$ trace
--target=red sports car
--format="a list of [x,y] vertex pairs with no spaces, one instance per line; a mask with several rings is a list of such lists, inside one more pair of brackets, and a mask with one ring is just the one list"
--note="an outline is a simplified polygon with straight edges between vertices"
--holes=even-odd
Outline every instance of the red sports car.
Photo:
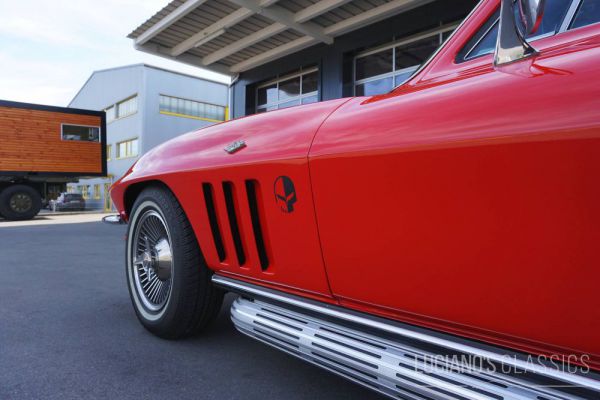
[[111,190],[122,219],[128,222],[126,267],[129,290],[138,319],[150,331],[164,338],[178,338],[199,332],[216,317],[226,290],[241,294],[230,309],[233,322],[241,332],[391,397],[414,399],[600,399],[600,22],[600,0],[484,0],[436,53],[409,81],[384,95],[336,100],[281,110],[227,122],[181,136],[147,153]]

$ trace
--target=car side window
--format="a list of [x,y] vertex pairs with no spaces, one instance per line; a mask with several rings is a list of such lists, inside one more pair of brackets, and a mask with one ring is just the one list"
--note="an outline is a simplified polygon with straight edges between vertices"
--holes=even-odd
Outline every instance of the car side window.
[[[572,2],[572,0],[556,0],[552,1],[547,1],[546,4],[542,21],[538,31],[531,35],[528,35],[527,38],[535,37],[544,35],[557,33],[563,21]],[[515,10],[517,13],[516,7]]]
[[[469,41],[458,54],[457,62],[466,61],[486,54],[490,54],[494,52],[499,29],[499,11],[498,9]],[[555,0],[551,2],[547,2],[543,18],[540,26],[537,32],[526,37],[533,38],[556,33],[565,17],[572,0]],[[517,6],[514,13],[518,13]],[[520,21],[518,17],[516,21]]]
[[499,15],[499,9],[491,16],[471,39],[467,43],[458,54],[457,61],[460,62],[468,60],[486,54],[488,54],[494,51],[498,34],[499,25],[498,21]]
[[569,29],[573,29],[600,22],[600,1],[596,0],[583,0],[579,7],[577,11],[574,19]]

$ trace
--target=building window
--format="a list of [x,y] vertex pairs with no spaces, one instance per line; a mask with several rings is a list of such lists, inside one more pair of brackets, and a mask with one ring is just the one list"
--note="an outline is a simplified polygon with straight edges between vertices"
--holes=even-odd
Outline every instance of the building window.
[[273,80],[258,86],[256,90],[256,112],[260,113],[277,109],[285,108],[297,105],[313,103],[319,101],[318,92],[318,81],[319,77],[317,68],[311,68]]
[[135,113],[138,111],[138,100],[137,94],[130,97],[115,104],[111,105],[104,109],[106,113],[106,122],[109,123],[115,120],[126,117]]
[[80,192],[83,198],[87,200],[88,198],[89,200],[89,185],[82,185],[78,188],[80,188]]
[[115,120],[116,119],[115,106],[113,105],[105,109],[106,115],[106,122],[109,123]]
[[100,185],[99,184],[95,184],[94,187],[94,199],[95,199],[99,200],[101,197],[100,189]]
[[95,126],[70,125],[66,124],[61,124],[61,134],[63,140],[76,141],[99,142],[100,138],[100,128]]
[[163,114],[171,115],[215,122],[220,122],[225,120],[226,116],[226,107],[185,99],[164,95],[160,95],[159,104],[159,111]]
[[138,155],[138,138],[117,143],[117,149],[116,147],[117,152],[116,156],[118,159],[123,158],[134,157]]
[[437,49],[455,28],[459,24],[452,24],[435,30],[399,40],[389,44],[361,52],[354,59],[354,88],[356,96],[370,96],[389,92],[395,87],[405,82]]
[[112,145],[110,144],[106,146],[106,155],[107,161],[110,161],[112,156]]
[[138,102],[137,95],[133,96],[116,104],[116,118],[123,118],[132,114],[136,113],[138,110]]

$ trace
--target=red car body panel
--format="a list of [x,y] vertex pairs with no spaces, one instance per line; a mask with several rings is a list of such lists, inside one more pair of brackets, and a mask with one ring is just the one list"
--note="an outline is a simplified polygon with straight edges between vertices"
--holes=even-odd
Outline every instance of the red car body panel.
[[[112,188],[112,196],[119,210],[124,210],[124,192],[131,184],[151,180],[161,181],[173,191],[185,210],[199,241],[208,266],[215,271],[262,283],[269,283],[282,290],[295,289],[296,293],[322,300],[331,299],[319,242],[310,186],[307,155],[316,131],[327,116],[349,99],[341,99],[300,108],[283,110],[250,118],[243,118],[184,135],[157,147],[140,159],[130,172]],[[203,182],[212,184],[215,199],[223,199],[222,182],[232,182],[237,200],[236,209],[248,259],[241,267],[235,256],[235,247],[230,231],[221,225],[226,256],[225,260],[220,262],[211,232],[202,187]],[[267,250],[271,262],[266,272],[261,269],[256,248],[249,229],[243,229],[251,226],[249,209],[244,191],[245,179],[257,181],[261,200]],[[289,176],[294,182],[298,199],[293,213],[284,213],[277,207],[267,207],[263,205],[276,205],[273,189],[274,181],[280,176]],[[234,154],[228,154],[223,150],[227,145],[243,139],[247,146]],[[227,211],[220,201],[215,201],[219,221],[228,221]]]
[[[121,214],[127,214],[126,191],[134,184],[154,180],[163,182],[174,192],[191,221],[209,267],[219,273],[350,308],[537,354],[589,356],[585,363],[600,371],[600,302],[596,291],[600,278],[600,95],[600,26],[596,24],[535,41],[539,56],[494,69],[491,55],[456,64],[456,54],[499,5],[499,1],[487,1],[479,7],[433,60],[409,82],[387,95],[334,101],[287,109],[225,123],[177,138],[151,151],[113,188],[112,196]],[[231,234],[223,233],[227,257],[220,262],[210,230],[201,184],[212,183],[216,198],[223,198],[221,182],[228,181],[242,192],[247,179],[257,180],[270,265],[265,272],[260,268],[250,232],[242,229],[248,260],[242,267],[236,260]],[[292,178],[298,198],[294,213],[283,213],[274,199],[273,184],[280,175]],[[247,205],[241,192],[235,206],[243,227],[251,226]],[[244,140],[248,147],[229,155],[223,149],[237,140]],[[227,210],[216,204],[220,221],[227,221]]]

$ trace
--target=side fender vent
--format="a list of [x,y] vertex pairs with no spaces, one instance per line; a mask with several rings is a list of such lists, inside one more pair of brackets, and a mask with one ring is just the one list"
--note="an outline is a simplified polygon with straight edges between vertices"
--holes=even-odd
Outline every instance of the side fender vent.
[[209,220],[211,230],[215,246],[219,259],[222,263],[225,260],[226,256],[225,250],[221,233],[216,212],[214,200],[214,191],[212,185],[209,183],[203,183],[202,185],[206,208]]
[[261,189],[261,185],[256,179],[249,179],[239,182],[225,180],[217,183],[202,182],[202,185],[208,219],[217,255],[220,263],[226,267],[236,266],[266,271],[271,265],[270,255],[266,227],[266,217],[263,205],[264,200]]
[[242,241],[234,197],[234,188],[232,182],[223,182],[223,189],[227,211],[231,231],[236,253],[237,258],[240,266],[244,265],[246,261],[246,257]]
[[263,234],[263,225],[261,222],[261,214],[258,206],[259,202],[262,203],[258,197],[260,195],[258,190],[258,182],[251,180],[246,180],[246,190],[248,199],[248,203],[251,216],[253,232],[260,261],[261,268],[263,271],[267,269],[269,265],[269,261],[265,244],[265,238]]

